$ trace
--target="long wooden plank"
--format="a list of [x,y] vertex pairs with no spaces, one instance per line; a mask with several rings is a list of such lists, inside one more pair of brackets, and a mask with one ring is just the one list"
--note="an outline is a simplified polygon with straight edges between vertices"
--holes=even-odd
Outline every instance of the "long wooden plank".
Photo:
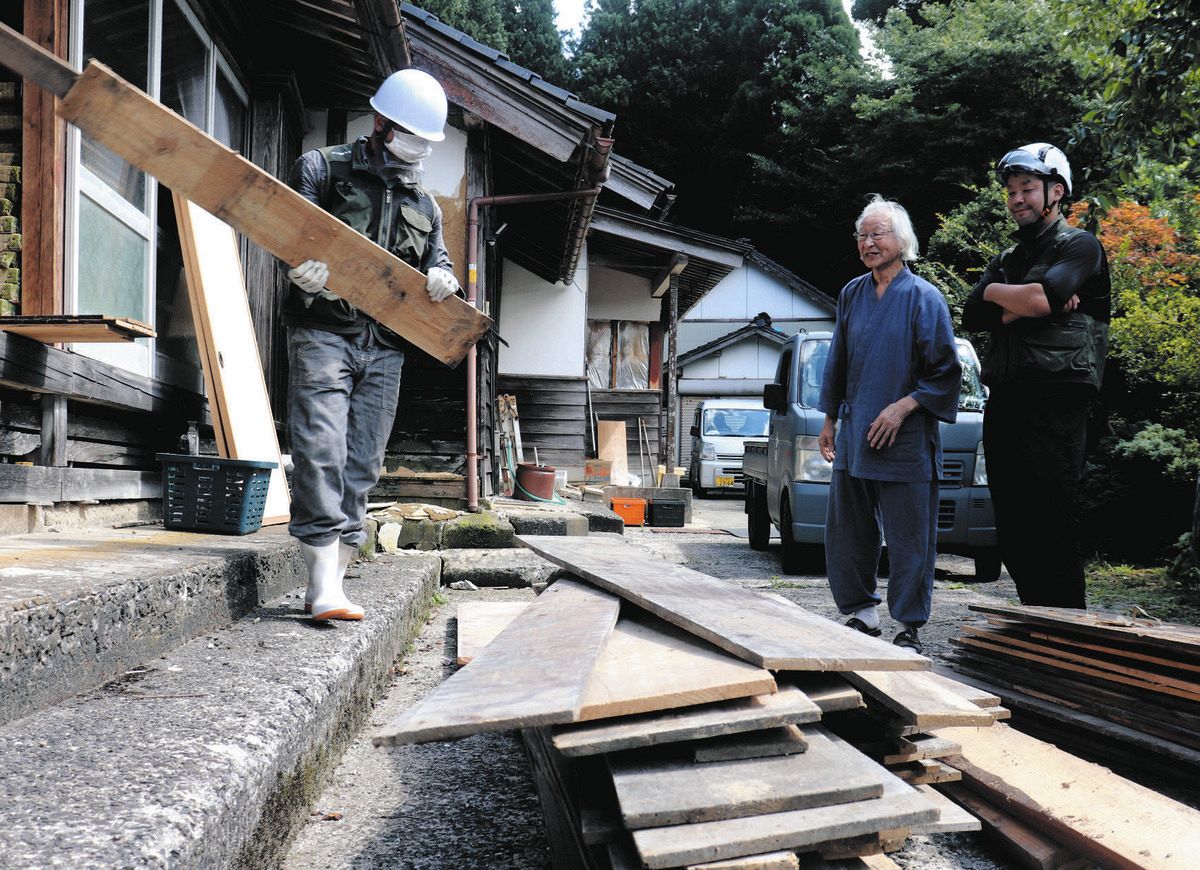
[[1017,862],[1017,866],[1034,870],[1059,870],[1073,860],[1073,854],[1067,848],[1005,812],[959,783],[949,783],[942,786],[942,790],[958,804],[980,821],[982,827],[995,842]]
[[58,112],[98,142],[227,223],[287,264],[296,265],[310,258],[326,261],[331,272],[326,287],[446,364],[456,364],[487,331],[491,320],[456,296],[435,304],[428,296],[423,275],[238,154],[212,138],[93,59],[62,100]]
[[776,690],[774,678],[767,670],[753,666],[659,620],[622,617],[608,639],[589,678],[577,721],[588,721],[770,693]]
[[962,754],[944,760],[963,772],[964,781],[971,789],[1003,800],[1007,810],[1073,849],[1107,867],[1155,870],[1194,870],[1200,857],[1200,812],[1182,804],[1005,725],[998,724],[986,729],[960,728],[939,729],[937,735],[962,744]]
[[712,862],[688,865],[687,870],[799,870],[800,865],[798,857],[793,851],[777,851],[770,853]]
[[664,868],[786,849],[802,850],[829,841],[906,828],[936,821],[938,811],[925,796],[889,774],[884,779],[883,797],[853,803],[781,812],[742,818],[645,829],[633,832],[634,841],[644,865],[650,868]]
[[978,831],[982,828],[980,820],[973,815],[929,785],[918,785],[917,790],[924,795],[937,807],[939,814],[937,821],[915,826],[910,831],[914,834],[921,834]]
[[219,453],[226,458],[274,461],[262,518],[262,525],[282,524],[290,520],[290,497],[274,420],[245,287],[237,237],[232,228],[175,192],[173,198],[196,337],[207,384]]
[[652,758],[637,754],[630,756],[609,756],[613,782],[624,823],[632,830],[736,818],[880,798],[888,772],[816,725],[803,728],[808,747],[805,754],[698,764],[690,759]]
[[569,539],[553,536],[516,536],[518,542],[577,575],[746,660],[765,668],[817,671],[928,669],[931,661],[908,650],[853,631],[795,605],[648,555],[621,539],[577,538]]
[[561,578],[549,587],[466,667],[457,672],[373,737],[376,746],[448,739],[477,733],[568,722],[576,719],[593,666],[618,618],[619,600],[582,584]]
[[692,759],[698,763],[772,757],[806,752],[808,744],[801,729],[795,725],[785,725],[780,727],[704,739],[692,743]]
[[961,746],[954,742],[929,735],[918,734],[907,738],[898,738],[894,750],[883,755],[882,763],[886,765],[897,764],[961,753]]
[[457,612],[457,664],[464,665],[469,662],[531,604],[524,601],[470,601],[460,603]]
[[930,672],[888,672],[857,671],[844,674],[846,679],[879,704],[895,714],[906,724],[915,726],[922,731],[938,727],[961,725],[985,726],[992,722],[992,716],[981,708],[948,689]]
[[583,756],[770,728],[792,723],[799,724],[818,721],[822,712],[804,693],[791,686],[781,685],[777,693],[738,699],[665,712],[626,717],[617,720],[556,727],[553,739],[554,747],[567,756]]

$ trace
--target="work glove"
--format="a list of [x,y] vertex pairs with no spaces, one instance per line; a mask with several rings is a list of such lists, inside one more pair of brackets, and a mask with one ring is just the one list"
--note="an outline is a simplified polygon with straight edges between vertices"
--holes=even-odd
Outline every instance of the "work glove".
[[458,292],[459,288],[457,280],[451,271],[438,267],[428,270],[426,287],[430,297],[434,302],[439,302]]
[[324,288],[329,276],[329,269],[327,263],[317,260],[309,259],[287,272],[288,278],[305,293],[316,295]]

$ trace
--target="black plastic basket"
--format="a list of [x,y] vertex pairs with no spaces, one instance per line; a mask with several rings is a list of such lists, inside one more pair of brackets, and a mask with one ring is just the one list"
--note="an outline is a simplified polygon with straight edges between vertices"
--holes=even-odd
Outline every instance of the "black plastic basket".
[[160,453],[155,456],[162,462],[163,514],[165,528],[174,530],[225,533],[243,535],[256,531],[261,525],[272,469],[276,468],[276,462]]
[[650,525],[656,527],[683,527],[685,523],[685,502],[681,500],[653,498],[650,505]]

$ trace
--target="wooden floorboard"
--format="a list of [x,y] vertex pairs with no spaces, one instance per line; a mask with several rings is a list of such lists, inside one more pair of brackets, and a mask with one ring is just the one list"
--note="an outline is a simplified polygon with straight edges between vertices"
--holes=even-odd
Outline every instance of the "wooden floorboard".
[[597,658],[617,622],[620,600],[584,584],[562,578],[550,586],[468,665],[452,675],[419,702],[390,723],[373,739],[376,745],[412,743],[455,738],[475,733],[562,723],[575,720],[584,701],[585,690]]
[[986,726],[993,721],[991,715],[983,709],[947,688],[938,677],[930,672],[886,672],[857,671],[846,673],[844,678],[870,698],[896,715],[906,724],[915,726],[922,731],[944,726]]
[[650,757],[643,753],[608,757],[623,822],[630,830],[721,820],[867,800],[881,796],[888,772],[817,726],[806,726],[803,732],[809,747],[804,754],[699,764],[688,758],[678,759]]
[[576,725],[559,726],[554,729],[553,743],[558,750],[569,756],[588,755],[751,731],[792,723],[799,724],[818,721],[822,711],[804,693],[792,686],[780,686],[778,693],[757,696],[669,711]]
[[908,650],[853,631],[797,606],[652,556],[622,540],[521,535],[515,540],[577,575],[754,664],[771,669],[822,671],[928,669],[931,661]]

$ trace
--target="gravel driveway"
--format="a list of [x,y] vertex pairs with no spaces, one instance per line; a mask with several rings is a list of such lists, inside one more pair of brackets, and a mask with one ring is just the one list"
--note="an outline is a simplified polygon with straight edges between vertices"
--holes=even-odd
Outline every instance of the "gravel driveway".
[[[377,707],[365,735],[347,753],[309,823],[298,838],[285,865],[289,870],[317,868],[408,868],[422,870],[477,867],[537,870],[550,867],[540,809],[521,744],[513,734],[485,734],[455,742],[377,750],[370,745],[369,735],[429,691],[454,670],[456,604],[468,600],[532,600],[530,590],[484,590],[469,592],[443,589],[444,602],[437,606],[411,651],[394,673],[391,689]],[[697,529],[689,533],[628,529],[628,539],[649,551],[717,577],[732,579],[752,588],[769,588],[817,613],[837,618],[824,577],[780,577],[778,544],[761,553],[750,550],[744,539],[722,529],[744,532],[740,498],[698,499],[693,510]],[[998,584],[968,585],[974,567],[969,559],[946,557],[939,561],[932,621],[921,633],[928,656],[943,658],[971,602],[1016,597],[1007,575]],[[910,837],[905,850],[890,856],[903,867],[924,870],[1002,870],[1009,865],[975,833]],[[885,621],[885,632],[899,630]]]

